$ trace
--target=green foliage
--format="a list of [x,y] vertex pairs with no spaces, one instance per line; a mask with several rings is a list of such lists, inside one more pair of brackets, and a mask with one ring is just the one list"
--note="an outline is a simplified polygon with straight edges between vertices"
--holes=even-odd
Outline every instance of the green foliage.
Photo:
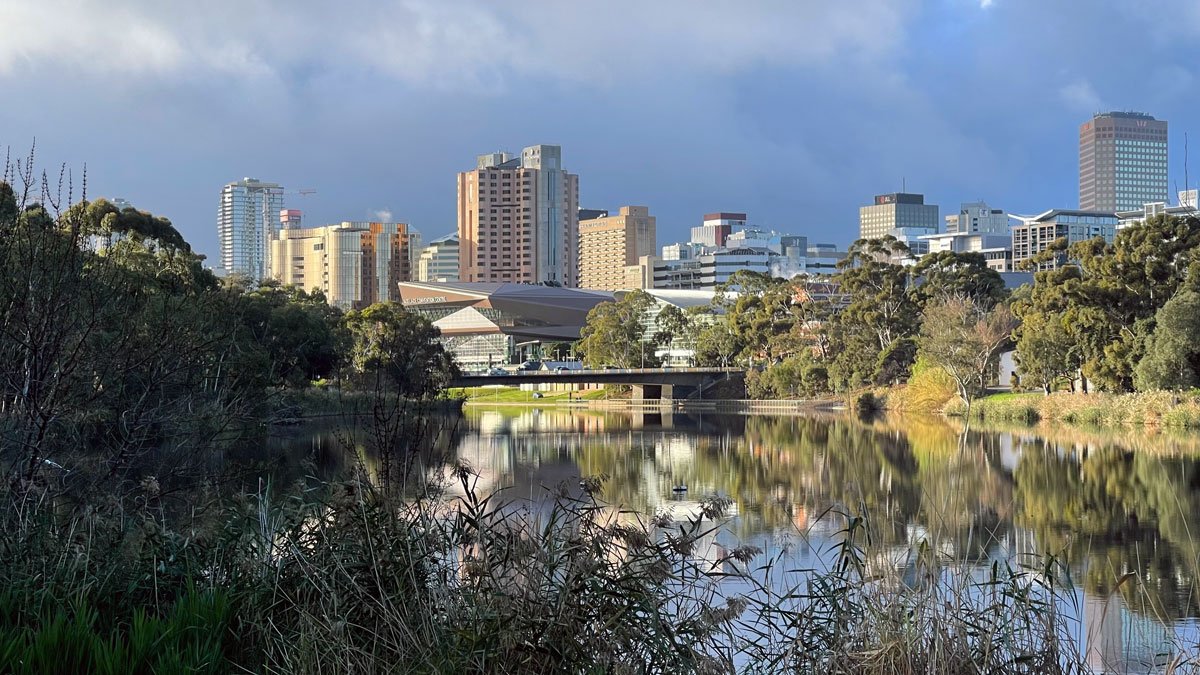
[[896,384],[907,377],[917,357],[919,349],[917,340],[910,336],[906,336],[893,341],[877,356],[874,371],[874,384],[879,385]]
[[452,367],[427,321],[364,321],[362,312],[344,329],[339,310],[328,306],[321,295],[268,282],[252,289],[234,280],[219,282],[166,219],[131,209],[120,211],[105,201],[77,203],[59,211],[57,206],[18,201],[17,195],[53,194],[30,170],[19,175],[20,191],[0,183],[0,363],[0,455],[6,480],[34,489],[44,480],[45,466],[66,466],[82,494],[105,483],[124,485],[149,473],[169,483],[207,461],[215,438],[270,414],[283,388],[302,389],[315,380],[342,382],[340,366],[347,361],[349,327],[359,338],[356,365],[383,368],[391,358],[389,375],[405,392],[425,397],[445,384]]
[[1073,328],[1064,318],[1063,310],[1052,305],[1045,286],[1039,283],[1030,299],[1023,298],[1014,303],[1014,311],[1021,320],[1014,333],[1016,340],[1016,362],[1022,382],[1040,387],[1046,395],[1055,390],[1060,382],[1071,377],[1081,366],[1081,351],[1075,337]]
[[30,480],[43,459],[87,446],[112,478],[152,453],[164,462],[195,434],[205,435],[260,406],[267,379],[260,349],[241,328],[237,298],[220,290],[215,278],[201,267],[201,259],[179,243],[166,221],[135,213],[139,236],[128,236],[97,253],[88,246],[90,234],[117,215],[84,202],[53,216],[40,204],[16,204],[12,191],[5,190],[0,210],[8,219],[0,222],[0,359],[6,366],[0,375],[0,445],[12,458],[5,469]]
[[1186,288],[1179,291],[1159,309],[1155,316],[1155,328],[1147,343],[1146,356],[1135,366],[1134,383],[1139,391],[1163,389],[1178,390],[1195,388],[1200,382],[1200,345],[1196,340],[1200,333],[1200,293]]
[[789,332],[798,319],[794,309],[795,286],[792,282],[756,272],[740,270],[718,287],[710,308],[714,320],[700,328],[695,343],[697,360],[701,365],[720,366],[740,365],[745,366],[776,362],[794,349],[780,341]]
[[830,345],[835,346],[829,373],[840,390],[847,390],[875,381],[878,376],[902,371],[905,366],[880,357],[886,352],[903,359],[908,356],[905,350],[888,351],[897,340],[915,335],[919,322],[919,306],[908,291],[913,279],[912,270],[890,262],[891,257],[908,253],[903,244],[889,236],[879,240],[859,240],[851,246],[847,257],[838,264],[839,270],[834,279],[842,292],[848,296],[848,305],[835,314],[828,327]]
[[1162,215],[1149,218],[1143,223],[1120,231],[1112,245],[1096,239],[1074,244],[1068,252],[1062,243],[1041,262],[1058,260],[1059,268],[1037,272],[1032,290],[1014,303],[1014,312],[1026,325],[1017,332],[1020,371],[1047,391],[1058,381],[1078,371],[1105,390],[1128,391],[1132,388],[1135,366],[1147,356],[1148,340],[1154,329],[1154,316],[1182,286],[1197,283],[1190,273],[1197,267],[1197,248],[1200,244],[1200,218]]
[[397,303],[378,303],[361,310],[346,312],[344,322],[351,341],[349,360],[360,385],[368,389],[385,389],[413,399],[429,397],[441,391],[458,372],[452,358],[437,339],[439,332],[428,319],[406,310]]
[[48,608],[32,620],[15,606],[4,607],[18,600],[11,592],[0,599],[0,663],[6,664],[5,672],[17,675],[55,672],[92,673],[103,675],[186,673],[226,673],[231,669],[224,652],[229,635],[231,617],[228,597],[221,591],[199,592],[191,590],[182,595],[163,617],[151,615],[141,608],[134,610],[127,622],[113,622],[86,604],[69,611],[65,607]]
[[675,348],[687,343],[692,331],[692,318],[678,306],[671,304],[666,304],[659,312],[656,319],[659,332],[654,339],[657,344],[668,348]]
[[646,334],[646,326],[656,302],[652,295],[640,290],[634,290],[624,294],[618,301],[602,302],[589,311],[578,346],[583,361],[590,367],[596,368],[608,365],[623,368],[656,367],[659,363],[656,354],[659,336]]
[[346,351],[346,337],[341,327],[342,314],[338,309],[329,305],[320,291],[307,292],[294,286],[283,286],[268,280],[242,298],[243,320],[256,344],[262,347],[271,369],[270,379],[274,385],[303,388],[313,381],[333,376],[339,364],[340,355]]
[[829,393],[829,377],[825,365],[810,352],[802,352],[796,355],[788,357],[776,364],[762,371],[752,370],[747,373],[746,383],[747,393],[751,398],[766,399],[813,398]]
[[957,253],[945,251],[926,255],[919,260],[912,272],[921,280],[911,291],[915,302],[923,308],[933,301],[957,297],[968,298],[978,305],[989,309],[1006,298],[1007,292],[1002,277],[988,266],[983,254],[972,252]]

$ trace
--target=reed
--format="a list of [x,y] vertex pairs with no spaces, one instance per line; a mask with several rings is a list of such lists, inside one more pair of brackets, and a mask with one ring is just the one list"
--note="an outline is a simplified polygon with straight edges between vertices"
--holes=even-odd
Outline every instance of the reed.
[[[499,673],[621,672],[722,673],[1083,673],[1076,632],[1060,608],[1075,595],[1054,557],[980,568],[977,562],[948,558],[927,542],[902,552],[873,546],[866,514],[829,514],[845,523],[826,566],[797,572],[747,546],[727,551],[715,564],[697,555],[696,547],[720,523],[727,500],[707,498],[696,517],[680,522],[640,516],[606,506],[598,500],[599,478],[529,503],[479,493],[471,470],[460,466],[418,496],[398,497],[359,474],[341,483],[213,498],[178,518],[169,517],[150,487],[96,508],[65,509],[7,488],[8,508],[0,543],[0,659],[13,672],[53,672],[62,663],[79,672],[332,672]],[[912,564],[894,565],[897,554]]]

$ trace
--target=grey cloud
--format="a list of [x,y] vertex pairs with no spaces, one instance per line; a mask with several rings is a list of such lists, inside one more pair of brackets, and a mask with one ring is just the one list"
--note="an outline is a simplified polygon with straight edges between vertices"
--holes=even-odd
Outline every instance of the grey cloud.
[[106,75],[217,75],[244,78],[281,77],[294,70],[314,66],[331,70],[372,68],[405,82],[438,86],[500,86],[509,74],[540,75],[577,81],[604,82],[650,70],[684,66],[726,73],[752,64],[815,65],[843,53],[866,58],[887,52],[903,39],[902,26],[909,1],[864,0],[848,3],[813,0],[769,0],[759,3],[614,0],[592,3],[533,0],[515,3],[427,0],[312,2],[213,0],[201,3],[82,0],[11,0],[0,7],[0,75],[53,67]]

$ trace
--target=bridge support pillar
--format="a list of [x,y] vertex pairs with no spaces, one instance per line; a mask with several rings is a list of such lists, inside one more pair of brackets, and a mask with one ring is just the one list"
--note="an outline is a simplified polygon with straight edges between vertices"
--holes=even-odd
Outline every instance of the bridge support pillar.
[[663,387],[662,385],[640,385],[636,384],[632,386],[632,400],[636,403],[642,403],[656,400],[661,398]]

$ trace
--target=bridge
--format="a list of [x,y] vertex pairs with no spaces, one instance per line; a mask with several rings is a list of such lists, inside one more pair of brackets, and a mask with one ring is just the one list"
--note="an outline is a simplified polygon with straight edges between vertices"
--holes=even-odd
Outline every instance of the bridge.
[[715,368],[664,368],[514,371],[493,375],[486,374],[462,375],[450,382],[449,387],[476,387],[496,385],[513,386],[532,384],[622,385],[633,387],[633,401],[660,399],[665,400],[679,400],[702,395],[704,389],[719,381],[743,376],[745,371],[740,368]]

